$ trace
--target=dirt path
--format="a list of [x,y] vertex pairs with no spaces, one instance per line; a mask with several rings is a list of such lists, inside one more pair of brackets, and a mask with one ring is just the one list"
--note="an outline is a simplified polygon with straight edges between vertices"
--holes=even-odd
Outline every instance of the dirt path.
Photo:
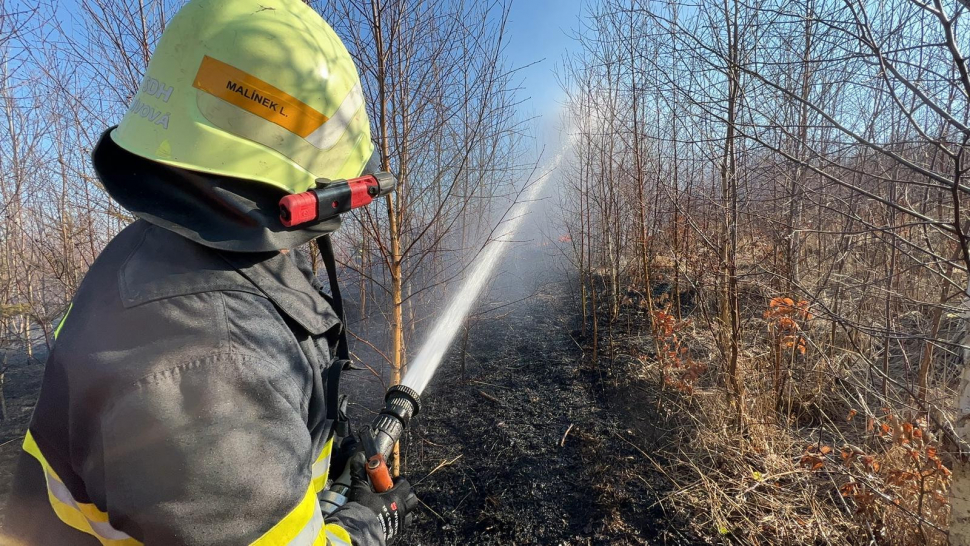
[[471,331],[466,374],[460,370],[460,351],[454,350],[426,393],[422,413],[411,433],[406,468],[425,506],[418,523],[402,544],[684,544],[655,502],[665,486],[638,450],[650,448],[643,444],[644,435],[627,428],[623,421],[649,422],[650,408],[637,406],[635,399],[604,400],[606,391],[596,387],[598,374],[583,370],[581,346],[569,336],[576,322],[566,300],[564,283],[552,283],[537,295],[503,310],[504,316],[480,320]]

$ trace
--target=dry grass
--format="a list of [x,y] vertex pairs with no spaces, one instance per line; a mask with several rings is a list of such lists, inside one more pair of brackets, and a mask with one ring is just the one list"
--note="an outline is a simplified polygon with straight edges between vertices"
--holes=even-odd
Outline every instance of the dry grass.
[[[746,423],[740,428],[726,402],[715,336],[703,322],[678,331],[679,342],[689,347],[690,358],[706,362],[710,368],[691,390],[667,388],[660,395],[672,422],[665,425],[682,431],[654,455],[666,463],[656,466],[670,483],[673,491],[660,500],[665,509],[689,521],[693,532],[715,543],[754,544],[848,544],[868,543],[902,545],[947,544],[949,471],[934,429],[910,405],[904,388],[892,388],[887,402],[881,391],[881,382],[859,354],[828,350],[821,342],[831,330],[824,321],[806,321],[801,333],[808,341],[804,355],[791,346],[783,359],[784,385],[779,390],[773,338],[765,320],[750,308],[742,362],[746,388]],[[637,383],[659,391],[663,364],[648,347],[632,338],[620,341],[633,356]],[[931,395],[944,400],[953,394],[937,384]]]

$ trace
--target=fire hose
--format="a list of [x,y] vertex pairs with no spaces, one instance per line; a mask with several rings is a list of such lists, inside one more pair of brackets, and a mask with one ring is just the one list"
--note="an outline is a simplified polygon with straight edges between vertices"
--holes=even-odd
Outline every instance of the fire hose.
[[[511,212],[505,233],[490,243],[476,260],[477,270],[467,279],[461,290],[461,297],[456,297],[447,307],[428,337],[436,343],[428,343],[419,351],[399,385],[393,386],[385,393],[385,405],[373,422],[360,433],[367,476],[375,492],[382,493],[394,487],[393,480],[387,463],[394,446],[398,442],[412,417],[418,413],[420,406],[420,396],[432,378],[460,324],[484,286],[490,272],[494,267],[512,237],[525,215],[521,208],[538,197],[547,176],[531,187],[517,210]],[[327,219],[346,211],[371,203],[374,198],[391,193],[397,183],[389,173],[377,173],[350,180],[324,183],[307,192],[286,197],[280,204],[282,222],[288,226]],[[320,496],[325,513],[329,514],[344,503],[351,486],[350,467],[349,463],[342,475],[337,477],[329,489]],[[556,163],[563,157],[559,154]]]
[[[351,210],[368,205],[375,199],[388,194],[395,190],[396,182],[394,176],[386,172],[379,172],[356,178],[336,181],[320,180],[316,187],[304,192],[285,196],[279,202],[281,222],[288,227],[324,221]],[[360,433],[361,442],[366,459],[365,469],[375,492],[382,493],[393,487],[393,481],[387,462],[393,449],[412,417],[418,412],[420,393],[414,389],[405,386],[407,377],[415,372],[412,368],[405,377],[405,384],[390,387],[385,396],[385,405],[372,424]],[[337,478],[331,488],[331,511],[343,503],[343,497],[350,487],[349,464],[343,475]]]
[[[420,393],[400,383],[389,388],[385,396],[385,405],[371,425],[359,432],[364,455],[366,460],[365,469],[374,492],[381,493],[392,488],[394,484],[387,461],[394,446],[401,437],[411,418],[418,413]],[[321,506],[326,516],[332,513],[346,502],[346,496],[352,486],[351,465],[348,461],[341,475],[336,478],[328,490],[320,495]]]

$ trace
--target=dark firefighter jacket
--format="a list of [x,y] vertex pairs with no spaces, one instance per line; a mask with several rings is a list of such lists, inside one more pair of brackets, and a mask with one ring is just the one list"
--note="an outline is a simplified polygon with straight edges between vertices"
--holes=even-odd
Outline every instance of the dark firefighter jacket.
[[41,394],[25,441],[0,538],[1,544],[162,544],[383,545],[379,521],[370,510],[350,502],[324,522],[316,495],[326,484],[332,440],[332,423],[325,394],[331,360],[328,342],[340,321],[292,256],[278,253],[243,254],[214,251],[140,219],[117,236],[91,267],[59,329],[45,372]]

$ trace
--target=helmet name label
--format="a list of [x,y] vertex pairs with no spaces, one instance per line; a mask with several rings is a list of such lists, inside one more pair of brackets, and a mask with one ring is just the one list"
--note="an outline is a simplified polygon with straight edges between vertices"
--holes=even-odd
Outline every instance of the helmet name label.
[[228,79],[226,88],[247,98],[258,103],[265,107],[286,117],[282,107],[279,107],[278,103],[273,101],[268,97],[260,95],[259,93],[251,89],[247,89],[244,85],[238,83]]
[[327,117],[313,108],[285,92],[260,79],[237,68],[205,55],[202,61],[193,83],[193,87],[227,102],[257,116],[282,127],[303,138],[312,133],[327,121]]

